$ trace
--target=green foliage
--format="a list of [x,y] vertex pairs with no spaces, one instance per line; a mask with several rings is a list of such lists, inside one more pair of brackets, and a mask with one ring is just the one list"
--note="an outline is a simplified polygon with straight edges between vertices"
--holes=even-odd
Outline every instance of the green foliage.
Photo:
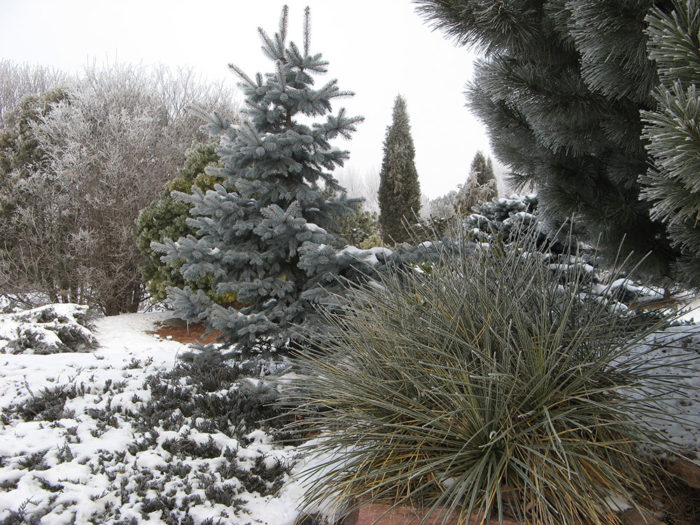
[[478,151],[471,163],[470,174],[474,177],[479,185],[484,185],[493,180],[495,180],[492,163],[491,159],[484,156],[482,152]]
[[476,207],[498,196],[496,179],[493,170],[491,159],[486,157],[479,150],[476,154],[472,162],[469,176],[465,184],[460,190],[457,195],[455,204],[457,213],[464,216],[474,212]]
[[68,94],[66,90],[59,88],[55,88],[38,95],[30,95],[24,98],[17,107],[6,116],[6,125],[0,133],[0,176],[4,178],[11,172],[15,171],[25,175],[42,167],[44,155],[32,130],[32,126],[40,121],[43,116],[50,112],[53,105],[68,99]]
[[395,101],[391,125],[387,129],[384,145],[384,153],[380,175],[379,200],[380,212],[379,221],[384,242],[391,244],[409,240],[410,235],[406,228],[406,223],[412,224],[420,212],[420,188],[417,173],[414,162],[415,150],[410,132],[409,118],[407,113],[405,99],[399,95]]
[[369,211],[358,205],[352,213],[338,218],[338,226],[337,233],[342,238],[350,245],[365,249],[382,245],[382,241],[380,235],[377,214]]
[[588,0],[554,0],[546,2],[494,2],[490,0],[417,0],[421,12],[436,26],[461,43],[479,46],[485,51],[485,58],[477,63],[473,81],[468,88],[468,105],[487,125],[496,157],[510,169],[512,186],[519,190],[531,184],[536,187],[542,214],[557,223],[573,216],[612,261],[619,249],[644,263],[640,270],[661,280],[673,276],[672,267],[680,252],[671,246],[663,224],[649,218],[649,202],[640,201],[639,176],[647,171],[651,159],[644,148],[640,110],[654,109],[656,103],[651,93],[658,79],[655,65],[646,52],[645,17],[653,5],[667,13],[672,2],[660,1],[607,2]]
[[162,253],[155,250],[151,246],[153,242],[162,243],[166,239],[176,239],[197,233],[194,228],[187,223],[192,205],[171,197],[171,192],[176,191],[191,194],[196,187],[203,192],[222,182],[222,178],[207,174],[205,170],[210,166],[215,167],[219,165],[219,158],[215,150],[217,146],[213,143],[196,143],[188,152],[183,168],[179,172],[178,177],[169,182],[166,186],[167,191],[158,199],[140,213],[136,225],[137,246],[147,261],[140,267],[143,280],[147,283],[147,289],[155,300],[162,301],[167,297],[167,288],[171,286],[182,287],[186,286],[207,291],[212,299],[222,303],[235,301],[235,296],[217,297],[210,289],[209,283],[211,279],[203,278],[187,281],[180,274],[181,260],[168,263],[161,261]]
[[169,192],[176,191],[187,193],[192,193],[195,186],[204,191],[210,189],[216,184],[222,182],[222,178],[207,173],[207,167],[221,167],[219,156],[216,152],[216,144],[212,142],[207,143],[197,143],[188,151],[183,168],[179,170],[178,177],[169,182],[166,187]]
[[436,241],[442,239],[446,236],[450,236],[453,230],[457,225],[457,219],[454,215],[450,217],[437,217],[432,215],[426,219],[421,219],[418,223],[411,225],[410,230],[412,238],[412,243],[416,244],[426,242]]
[[146,263],[140,266],[142,278],[147,284],[147,288],[153,299],[160,301],[165,299],[167,286],[185,283],[179,273],[179,266],[177,262],[167,264],[160,261],[161,254],[151,249],[151,242],[164,240],[166,238],[177,238],[183,234],[194,233],[186,223],[190,208],[186,203],[175,201],[169,195],[165,195],[140,212],[137,224],[136,231],[138,248],[147,259]]
[[[56,234],[74,221],[76,215],[66,210],[66,201],[61,194],[64,183],[59,176],[41,176],[50,162],[40,145],[34,129],[61,103],[70,103],[68,92],[61,88],[53,88],[43,93],[25,96],[15,108],[4,116],[4,126],[0,134],[0,240],[0,293],[4,294],[29,305],[33,304],[25,292],[27,282],[47,294],[52,302],[84,302],[76,290],[77,276],[71,276],[63,268],[70,265],[70,259],[57,241]],[[49,201],[53,214],[43,214],[42,203]],[[50,247],[38,247],[30,242],[40,245],[46,245],[46,237],[51,239]]]
[[654,162],[647,174],[639,177],[643,186],[642,197],[651,203],[651,216],[667,224],[670,238],[682,251],[678,272],[685,283],[700,287],[700,178],[700,93],[697,88],[700,83],[700,1],[674,1],[674,12],[666,13],[657,8],[648,14],[649,55],[656,62],[661,84],[654,94],[659,107],[654,111],[642,112],[645,127],[643,135],[648,141],[646,147]]
[[[646,350],[634,350],[636,343],[662,326],[645,315],[621,314],[612,285],[608,285],[609,301],[580,292],[587,279],[585,265],[551,264],[551,253],[537,251],[537,235],[532,231],[511,245],[459,243],[457,250],[444,251],[429,271],[394,271],[381,276],[375,286],[353,287],[343,302],[343,313],[328,313],[326,331],[308,334],[314,348],[301,351],[296,362],[301,377],[284,394],[299,421],[291,428],[322,433],[308,453],[318,456],[303,473],[310,478],[305,502],[311,505],[320,501],[378,501],[457,511],[462,521],[485,512],[485,521],[511,516],[524,523],[547,525],[619,523],[610,499],[617,496],[644,506],[649,486],[654,486],[655,471],[639,452],[640,447],[674,449],[649,421],[669,419],[666,407],[656,401],[674,389],[665,379],[664,362]],[[570,261],[571,251],[561,261]]]
[[13,187],[30,174],[42,168],[45,163],[44,153],[39,147],[38,142],[31,127],[40,121],[42,117],[51,111],[52,106],[68,98],[67,92],[59,88],[54,88],[42,94],[25,96],[16,108],[5,116],[5,125],[0,133],[0,218],[3,224],[0,230],[5,246],[13,245],[15,241],[11,229],[11,224],[8,219],[16,208],[22,205],[22,195],[12,191]]

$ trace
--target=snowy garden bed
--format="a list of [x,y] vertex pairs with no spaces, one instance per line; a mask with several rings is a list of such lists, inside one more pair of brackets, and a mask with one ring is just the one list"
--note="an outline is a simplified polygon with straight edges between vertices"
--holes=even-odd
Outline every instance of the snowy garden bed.
[[[51,306],[3,317],[0,326],[3,334],[21,332],[36,325],[81,327],[98,347],[90,352],[66,352],[41,355],[28,347],[21,353],[0,354],[0,523],[7,525],[17,523],[101,523],[132,524],[145,523],[293,525],[304,490],[294,475],[304,469],[298,453],[299,436],[284,434],[282,420],[269,419],[280,415],[268,404],[275,394],[259,366],[241,367],[213,356],[192,361],[179,359],[190,347],[149,333],[168,313],[133,314],[97,319],[91,334],[79,308]],[[688,369],[688,359],[698,355],[700,335],[683,338],[668,355],[668,360],[684,362],[686,378],[680,381],[689,394],[675,405],[686,424],[667,424],[662,430],[674,436],[691,455],[700,450],[699,422],[700,408],[700,364],[696,358]],[[673,328],[661,337],[679,339],[687,330],[700,331],[697,325]],[[59,314],[53,321],[40,322],[54,314]],[[50,336],[35,339],[48,342]]]
[[[220,362],[214,369],[180,362],[179,357],[189,347],[145,333],[167,313],[122,315],[95,320],[95,337],[100,346],[91,353],[30,354],[0,354],[0,523],[134,523],[211,523],[292,525],[297,515],[296,507],[302,491],[288,476],[295,463],[295,447],[273,443],[280,431],[269,425],[258,429],[252,421],[274,414],[264,407],[266,381],[244,379],[239,369]],[[19,319],[5,317],[2,321],[3,331]],[[28,315],[25,324],[34,326],[35,314]]]
[[97,341],[91,332],[88,317],[88,306],[69,304],[51,304],[16,313],[0,314],[0,352],[16,354],[26,353],[31,354],[47,354],[86,351],[97,346]]

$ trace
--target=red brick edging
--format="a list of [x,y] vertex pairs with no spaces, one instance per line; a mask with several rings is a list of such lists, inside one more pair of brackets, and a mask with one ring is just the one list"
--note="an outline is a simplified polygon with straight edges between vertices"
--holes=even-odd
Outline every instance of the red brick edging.
[[[390,510],[391,506],[387,504],[377,504],[373,503],[364,505],[350,514],[342,521],[342,525],[405,525],[413,523],[417,524],[428,513],[411,507],[403,506],[396,507]],[[445,511],[435,511],[424,525],[466,525],[458,522],[458,513],[453,513],[444,523]],[[468,525],[483,525],[480,516],[474,516],[469,520]],[[505,518],[502,525],[519,525],[515,521]],[[491,519],[487,525],[499,525],[498,519]]]

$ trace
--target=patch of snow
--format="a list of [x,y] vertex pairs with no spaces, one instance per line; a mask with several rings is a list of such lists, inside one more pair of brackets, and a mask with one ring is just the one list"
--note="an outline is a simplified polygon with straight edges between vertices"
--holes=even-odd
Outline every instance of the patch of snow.
[[577,262],[572,264],[564,263],[553,263],[548,265],[548,268],[555,271],[558,270],[566,271],[571,270],[575,270],[579,269],[589,274],[592,274],[596,271],[592,265],[585,263]]
[[682,315],[679,316],[679,321],[700,323],[700,295],[689,302],[685,309],[683,311]]
[[361,249],[354,246],[347,246],[338,253],[348,255],[356,259],[375,266],[379,261],[377,257],[378,254],[383,254],[384,256],[388,256],[393,253],[391,249],[384,247],[375,247],[368,249]]
[[97,343],[88,327],[88,306],[69,303],[47,305],[27,310],[6,314],[0,314],[0,351],[14,353],[37,354],[49,354],[63,352],[85,351]]
[[665,376],[673,390],[673,394],[660,402],[669,416],[661,420],[656,419],[647,421],[680,447],[686,454],[697,455],[700,451],[700,325],[681,325],[670,327],[649,337],[633,348],[632,352],[640,355],[647,362],[653,362],[656,367],[650,374]]
[[307,222],[305,225],[307,230],[308,230],[315,233],[319,233],[326,234],[327,232],[326,230],[314,223]]
[[[186,438],[200,444],[212,442],[221,449],[236,450],[242,466],[252,467],[258,457],[264,456],[264,465],[292,464],[296,449],[275,444],[261,428],[246,435],[250,442],[246,447],[236,439],[218,432],[206,433],[184,426],[177,432],[160,429],[157,439],[143,448],[133,445],[147,437],[129,414],[136,413],[151,397],[145,380],[153,374],[171,370],[178,362],[178,356],[190,348],[177,342],[157,338],[148,332],[171,315],[167,311],[144,314],[129,314],[96,319],[93,331],[99,345],[92,353],[30,354],[0,354],[0,409],[5,415],[9,406],[29,406],[47,392],[71,392],[56,420],[23,420],[15,415],[0,421],[0,482],[5,488],[0,491],[0,523],[22,510],[26,516],[43,516],[40,523],[105,523],[112,520],[99,517],[109,514],[108,509],[119,509],[121,519],[142,523],[161,523],[161,510],[144,514],[134,494],[138,478],[165,479],[163,472],[172,465],[174,457],[162,446],[169,440]],[[275,525],[293,525],[298,515],[297,509],[301,496],[297,481],[290,479],[278,495],[262,496],[256,492],[247,492],[237,479],[224,480],[237,491],[242,505],[239,510],[210,501],[197,480],[200,473],[213,473],[226,460],[222,457],[207,459],[195,458],[189,465],[192,469],[188,479],[193,488],[191,495],[200,495],[201,503],[188,503],[189,513],[196,524],[209,519],[216,523],[235,525],[243,523]],[[152,498],[169,493],[180,500],[187,496],[179,477],[161,494],[151,494]]]

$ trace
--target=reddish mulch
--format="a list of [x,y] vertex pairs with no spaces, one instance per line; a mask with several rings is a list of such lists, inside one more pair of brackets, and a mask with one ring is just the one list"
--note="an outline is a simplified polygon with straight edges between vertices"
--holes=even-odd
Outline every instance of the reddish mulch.
[[221,335],[221,331],[210,331],[204,338],[205,327],[200,324],[190,324],[187,326],[182,326],[178,327],[157,325],[157,329],[149,333],[157,335],[164,339],[169,339],[174,340],[184,344],[197,343],[207,344],[216,342],[217,338]]

